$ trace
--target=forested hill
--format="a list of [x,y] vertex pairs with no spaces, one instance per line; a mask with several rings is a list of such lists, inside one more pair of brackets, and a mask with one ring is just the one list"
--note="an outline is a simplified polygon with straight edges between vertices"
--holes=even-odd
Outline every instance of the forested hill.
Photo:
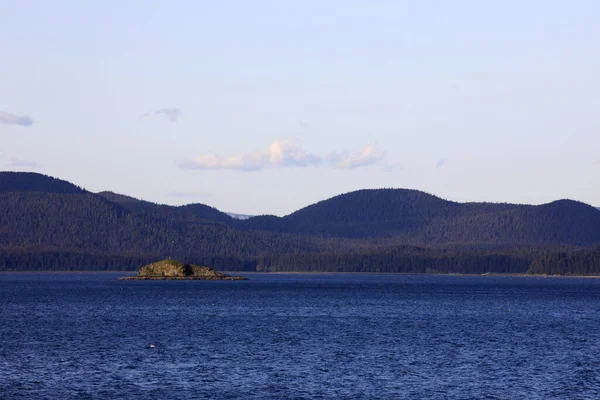
[[83,189],[71,183],[55,178],[35,173],[19,172],[0,172],[0,193],[17,192],[32,192],[55,193],[68,193],[73,194],[86,192]]
[[600,243],[600,212],[593,207],[577,201],[561,200],[540,206],[484,203],[455,203],[415,190],[392,189],[362,190],[338,196],[309,206],[282,218],[271,216],[254,217],[240,223],[250,229],[289,233],[352,238],[394,238],[398,242],[417,245],[506,244],[557,244],[592,245]]
[[[0,248],[6,250],[86,253],[105,255],[129,255],[154,257],[175,256],[183,259],[217,255],[221,256],[245,258],[280,250],[292,253],[296,251],[315,251],[319,247],[309,238],[298,238],[266,232],[253,232],[243,231],[208,217],[214,214],[219,217],[221,213],[207,206],[201,205],[173,207],[145,202],[132,202],[133,206],[111,202],[106,197],[85,191],[59,192],[63,187],[62,181],[57,181],[57,190],[52,190],[52,178],[35,176],[44,191],[15,191],[12,187],[0,191]],[[31,175],[23,175],[23,179],[28,179]]]
[[303,224],[340,223],[376,223],[405,220],[411,218],[447,217],[460,213],[461,207],[460,203],[448,201],[420,191],[404,189],[372,189],[370,190],[360,190],[336,196],[330,199],[308,206],[289,215],[285,219]]
[[229,224],[233,225],[233,218],[227,214],[207,205],[197,203],[181,206],[175,206],[163,205],[141,200],[128,196],[107,191],[98,193],[98,195],[110,201],[123,207],[128,210],[147,217],[162,219],[188,221],[193,220],[209,222],[209,221]]
[[[110,192],[92,193],[66,181],[34,173],[0,172],[0,270],[31,269],[134,269],[153,260],[170,256],[189,262],[207,264],[220,269],[422,272],[435,271],[454,272],[526,272],[531,262],[546,257],[535,266],[537,272],[561,259],[553,255],[600,245],[600,210],[575,201],[563,200],[539,206],[481,203],[459,203],[445,200],[419,191],[398,189],[362,190],[334,197],[304,208],[285,217],[265,216],[239,220],[203,203],[176,207],[157,204]],[[571,262],[569,272],[577,270],[576,262]]]

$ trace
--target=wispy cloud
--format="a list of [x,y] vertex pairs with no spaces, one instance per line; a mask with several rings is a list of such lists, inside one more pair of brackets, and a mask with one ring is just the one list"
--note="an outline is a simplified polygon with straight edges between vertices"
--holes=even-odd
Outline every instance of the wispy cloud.
[[193,199],[197,199],[206,198],[212,197],[212,194],[200,191],[174,191],[167,193],[167,196],[179,198]]
[[32,118],[28,116],[21,116],[14,114],[0,111],[0,123],[5,124],[12,125],[29,126],[33,125],[34,122]]
[[8,166],[15,167],[16,167],[36,168],[42,166],[38,162],[26,160],[24,160],[16,158],[10,158],[7,164]]
[[368,165],[376,162],[384,158],[384,153],[378,150],[373,146],[369,146],[354,152],[346,152],[323,157],[319,155],[306,152],[296,140],[274,140],[267,149],[236,155],[223,157],[212,153],[199,156],[192,160],[180,164],[181,168],[193,169],[232,170],[253,171],[270,168],[319,166],[323,165],[338,168],[354,168]]
[[350,169],[361,167],[373,164],[381,160],[385,157],[385,153],[377,149],[373,144],[356,151],[343,154],[332,155],[331,160],[337,168]]
[[182,113],[181,109],[177,108],[164,108],[153,112],[145,113],[140,116],[140,118],[145,117],[150,117],[155,116],[164,117],[168,119],[168,120],[172,122],[176,122],[182,115]]

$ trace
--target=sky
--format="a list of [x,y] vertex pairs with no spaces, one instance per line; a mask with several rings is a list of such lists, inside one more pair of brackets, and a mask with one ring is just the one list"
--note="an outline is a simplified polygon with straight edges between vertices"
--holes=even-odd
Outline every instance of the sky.
[[600,207],[600,2],[595,0],[551,1],[400,1],[394,0],[212,1],[190,0],[66,1],[0,0],[0,170],[37,172],[65,179],[94,192],[108,190],[163,204],[205,203],[230,213],[285,215],[314,202],[356,189],[386,187],[419,189],[450,200],[540,204],[567,197]]

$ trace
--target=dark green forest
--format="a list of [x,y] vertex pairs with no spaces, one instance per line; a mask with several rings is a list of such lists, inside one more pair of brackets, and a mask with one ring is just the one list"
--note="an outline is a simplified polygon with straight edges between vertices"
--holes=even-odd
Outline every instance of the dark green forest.
[[553,252],[542,257],[535,259],[530,266],[528,272],[532,274],[565,275],[600,275],[600,247],[580,250],[567,252],[563,251],[557,252]]
[[600,211],[586,204],[570,200],[561,200],[540,206],[484,203],[456,203],[417,190],[395,189],[361,190],[337,196],[304,208],[284,217],[262,216],[239,220],[203,203],[176,207],[157,204],[110,192],[92,193],[68,182],[34,173],[0,172],[0,270],[133,270],[157,259],[173,257],[189,263],[208,265],[220,270],[265,271],[375,272],[432,273],[518,273],[583,275],[600,273]]

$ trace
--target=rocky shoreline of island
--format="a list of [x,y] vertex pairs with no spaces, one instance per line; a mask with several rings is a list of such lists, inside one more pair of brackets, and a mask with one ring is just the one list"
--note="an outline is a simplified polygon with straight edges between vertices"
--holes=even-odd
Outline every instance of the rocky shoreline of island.
[[192,277],[194,276],[188,277],[148,277],[130,276],[122,277],[118,280],[206,280],[247,280],[247,278],[240,276],[235,276],[213,277]]
[[191,264],[186,264],[176,260],[166,259],[141,267],[136,276],[129,276],[118,278],[121,280],[208,280],[212,281],[219,280],[247,280],[247,278],[240,276],[231,276],[217,271],[210,267]]

